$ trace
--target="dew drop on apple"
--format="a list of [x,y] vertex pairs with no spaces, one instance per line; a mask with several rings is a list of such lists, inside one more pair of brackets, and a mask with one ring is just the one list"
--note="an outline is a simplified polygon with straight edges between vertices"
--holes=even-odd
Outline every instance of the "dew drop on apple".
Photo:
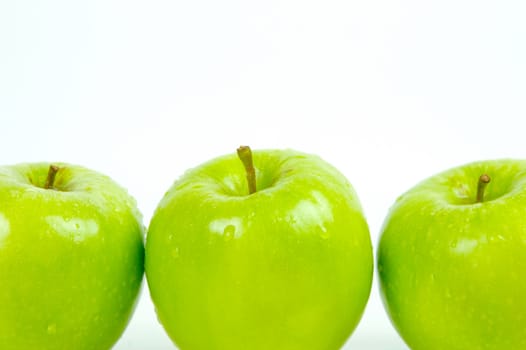
[[320,226],[320,237],[325,240],[326,239],[330,238],[329,237],[328,231],[325,226]]
[[179,258],[179,247],[174,247],[176,248],[172,249],[171,254],[172,258],[175,259]]
[[57,327],[55,323],[50,323],[47,327],[47,331],[48,335],[55,335],[57,331]]
[[223,232],[223,236],[225,241],[229,241],[233,239],[234,238],[236,229],[234,225],[226,225]]

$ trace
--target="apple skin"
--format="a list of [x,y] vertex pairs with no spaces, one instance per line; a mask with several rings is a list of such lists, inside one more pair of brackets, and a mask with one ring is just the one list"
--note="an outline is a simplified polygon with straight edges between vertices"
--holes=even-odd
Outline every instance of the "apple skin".
[[258,191],[249,196],[242,162],[234,155],[219,157],[185,173],[164,196],[153,217],[148,231],[146,247],[146,274],[151,295],[160,321],[173,341],[183,350],[243,350],[340,349],[359,322],[370,293],[373,266],[372,249],[368,228],[358,199],[350,184],[341,173],[318,157],[291,150],[253,151]]
[[50,163],[34,163],[0,167],[0,349],[5,350],[85,350],[111,349],[124,330],[135,306],[143,274],[144,248],[143,242],[144,230],[135,202],[127,192],[106,176],[79,166],[56,163],[61,168],[56,176],[54,189],[43,189]]
[[[394,325],[406,343],[414,350],[483,350],[526,349],[526,161],[505,159],[477,162],[445,171],[422,182],[399,198],[390,210],[381,233],[377,255],[381,292],[386,309]],[[483,173],[491,177],[482,202],[476,203],[477,181]]]

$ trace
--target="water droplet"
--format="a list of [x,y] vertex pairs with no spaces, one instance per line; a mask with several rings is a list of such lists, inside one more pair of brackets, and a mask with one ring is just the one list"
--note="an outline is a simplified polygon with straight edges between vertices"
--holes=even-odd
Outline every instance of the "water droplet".
[[57,327],[55,323],[52,323],[48,325],[47,329],[47,333],[50,335],[55,335],[57,331]]
[[173,239],[173,234],[171,234],[167,237],[168,239],[168,241],[172,241]]
[[229,241],[233,239],[234,238],[236,229],[234,225],[226,225],[223,232],[223,236],[225,241]]
[[172,258],[177,259],[179,256],[179,247],[174,247],[176,248],[172,249],[171,254]]
[[327,229],[326,230],[325,226],[320,226],[320,237],[323,239],[328,239],[329,237],[329,235]]

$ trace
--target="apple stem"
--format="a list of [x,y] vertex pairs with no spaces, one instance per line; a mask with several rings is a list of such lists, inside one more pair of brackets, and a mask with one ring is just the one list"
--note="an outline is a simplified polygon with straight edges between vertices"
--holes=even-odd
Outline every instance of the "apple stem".
[[54,165],[50,165],[46,181],[44,187],[46,189],[52,189],[54,185],[56,175],[60,168],[58,166]]
[[245,168],[246,172],[246,177],[248,185],[249,194],[252,194],[256,192],[256,178],[255,169],[253,165],[253,161],[252,152],[249,146],[240,146],[237,150],[238,157],[242,162]]
[[484,174],[479,177],[479,179],[477,189],[476,202],[479,203],[483,202],[484,196],[484,192],[486,187],[491,180],[491,179],[488,174]]

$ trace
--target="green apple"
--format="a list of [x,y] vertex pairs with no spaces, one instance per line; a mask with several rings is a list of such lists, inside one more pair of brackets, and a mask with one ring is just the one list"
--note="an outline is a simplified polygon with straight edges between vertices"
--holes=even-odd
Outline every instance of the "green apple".
[[359,321],[370,293],[373,264],[370,236],[357,196],[348,181],[333,167],[318,157],[291,150],[270,150],[254,152],[252,161],[250,149],[242,146],[238,151],[243,163],[234,155],[221,156],[187,172],[173,184],[160,203],[153,217],[148,231],[146,247],[146,274],[151,294],[160,321],[173,341],[183,350],[253,350],[340,349]]
[[412,350],[483,350],[526,349],[526,160],[495,160],[477,162],[443,172],[422,182],[399,198],[389,212],[382,230],[378,250],[378,263],[381,291],[386,308],[395,327]]
[[110,349],[123,332],[134,308],[143,275],[144,247],[143,242],[144,229],[134,200],[119,186],[108,177],[76,165],[35,163],[0,167],[0,350],[95,350]]

